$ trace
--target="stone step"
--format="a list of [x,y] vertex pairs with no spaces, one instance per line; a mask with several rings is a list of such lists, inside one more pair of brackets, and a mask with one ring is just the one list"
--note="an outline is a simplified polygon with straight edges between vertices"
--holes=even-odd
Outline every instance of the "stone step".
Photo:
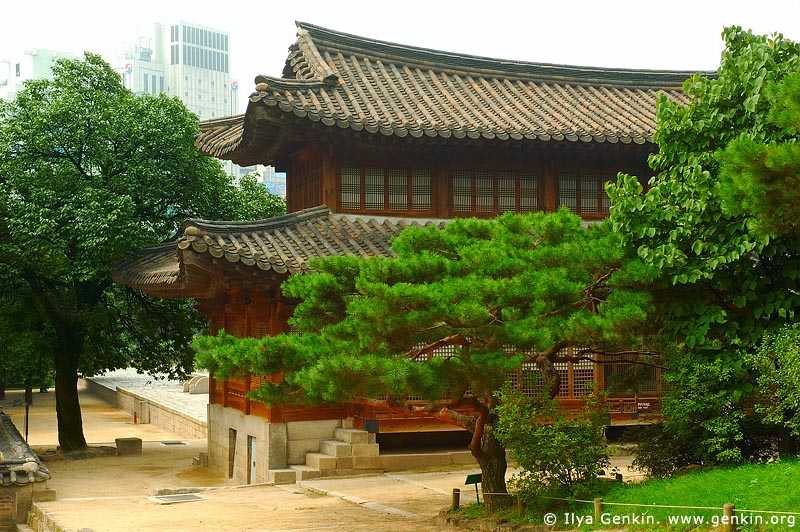
[[297,481],[309,480],[321,477],[321,472],[320,470],[307,465],[291,465],[290,468],[296,471],[296,477]]
[[379,468],[357,468],[343,469],[341,468],[327,472],[322,478],[357,476],[363,476],[369,474],[382,474],[386,471],[382,468],[378,467]]
[[336,440],[324,440],[320,442],[320,453],[327,454],[336,457],[347,457],[352,456],[352,446],[351,444]]
[[384,469],[384,462],[382,457],[378,456],[360,456],[358,457],[353,457],[353,468],[361,471],[373,469]]
[[379,456],[380,452],[380,448],[379,444],[373,443],[356,443],[352,445],[352,457],[375,457]]
[[335,438],[339,441],[347,443],[352,443],[365,444],[369,443],[369,434],[367,431],[352,429],[337,428],[335,431]]
[[267,477],[266,482],[270,484],[278,485],[291,484],[295,483],[297,479],[297,472],[293,469],[271,469],[267,471]]
[[337,465],[337,457],[322,453],[312,452],[310,453],[306,453],[306,465],[319,470],[329,470],[336,469]]

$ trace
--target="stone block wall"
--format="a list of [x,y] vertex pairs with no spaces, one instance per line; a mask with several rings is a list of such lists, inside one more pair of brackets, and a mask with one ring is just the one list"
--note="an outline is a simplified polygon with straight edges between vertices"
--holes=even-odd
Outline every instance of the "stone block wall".
[[0,493],[0,532],[11,532],[16,530],[15,507],[15,496],[9,493]]
[[[208,449],[209,465],[243,484],[247,483],[250,466],[248,454],[248,437],[254,438],[256,447],[256,463],[255,478],[250,478],[250,483],[258,483],[267,482],[267,471],[271,469],[282,469],[287,467],[287,436],[285,423],[269,423],[264,419],[256,416],[246,415],[238,411],[211,403],[208,407]],[[232,443],[232,436],[235,432],[235,439]]]

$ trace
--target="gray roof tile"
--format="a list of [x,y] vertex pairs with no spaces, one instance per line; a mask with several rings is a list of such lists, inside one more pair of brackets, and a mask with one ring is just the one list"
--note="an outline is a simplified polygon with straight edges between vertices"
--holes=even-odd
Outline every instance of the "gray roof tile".
[[[379,256],[393,257],[390,240],[409,225],[444,224],[443,220],[419,220],[332,213],[325,205],[274,218],[250,222],[189,220],[184,223],[181,236],[176,240],[144,248],[136,259],[120,263],[114,271],[115,280],[155,295],[171,297],[210,297],[208,280],[198,265],[205,256],[224,260],[230,264],[239,264],[265,272],[272,272],[282,279],[291,274],[308,271],[310,258],[349,255],[364,257]],[[192,261],[193,268],[186,267],[187,254],[196,255]]]
[[[243,163],[269,162],[280,147],[280,135],[289,123],[285,115],[294,116],[294,126],[319,122],[327,126],[396,137],[476,139],[499,140],[645,143],[651,140],[655,127],[656,103],[661,93],[677,101],[687,100],[680,86],[694,72],[599,68],[510,61],[424,49],[355,36],[299,22],[297,40],[291,48],[281,79],[259,75],[245,115],[202,122],[197,144],[206,154]],[[256,114],[259,107],[271,118],[263,121]]]

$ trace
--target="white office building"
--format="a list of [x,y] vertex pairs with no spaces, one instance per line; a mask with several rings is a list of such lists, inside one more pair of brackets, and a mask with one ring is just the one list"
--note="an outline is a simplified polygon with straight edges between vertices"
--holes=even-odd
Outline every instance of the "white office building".
[[126,86],[137,94],[164,94],[177,97],[202,120],[238,114],[237,85],[230,77],[229,33],[223,31],[181,21],[174,24],[155,24],[152,31],[138,36],[136,44],[130,47],[114,65],[122,74]]
[[[121,57],[111,64],[122,74],[124,85],[135,93],[156,95],[162,93],[177,97],[202,120],[238,114],[237,90],[239,85],[231,79],[230,68],[229,37],[227,32],[182,21],[171,24],[154,24],[151,31],[141,33],[137,38],[137,42],[123,53]],[[239,175],[235,165],[226,160],[224,167],[229,174]]]
[[75,54],[65,52],[41,49],[33,49],[0,58],[0,99],[7,100],[13,99],[22,88],[25,81],[36,79],[53,79],[52,66],[58,58],[76,58]]

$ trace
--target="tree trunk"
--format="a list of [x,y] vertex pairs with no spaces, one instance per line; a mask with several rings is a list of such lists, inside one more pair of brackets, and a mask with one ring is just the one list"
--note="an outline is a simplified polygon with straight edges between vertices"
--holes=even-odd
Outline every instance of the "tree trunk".
[[54,360],[56,372],[55,383],[56,408],[59,446],[63,452],[79,451],[87,449],[82,423],[82,418],[77,386],[78,378],[78,365],[84,339],[83,334],[78,326],[64,326],[58,333],[58,348],[54,356]]
[[496,439],[493,429],[497,422],[497,416],[491,414],[491,422],[486,424],[477,446],[473,442],[470,446],[470,450],[480,466],[482,474],[482,490],[484,494],[484,503],[489,514],[509,507],[513,499],[508,495],[505,476],[507,469],[506,448]]
[[792,434],[790,429],[783,427],[781,431],[780,459],[790,459],[798,457],[798,447],[796,438]]

